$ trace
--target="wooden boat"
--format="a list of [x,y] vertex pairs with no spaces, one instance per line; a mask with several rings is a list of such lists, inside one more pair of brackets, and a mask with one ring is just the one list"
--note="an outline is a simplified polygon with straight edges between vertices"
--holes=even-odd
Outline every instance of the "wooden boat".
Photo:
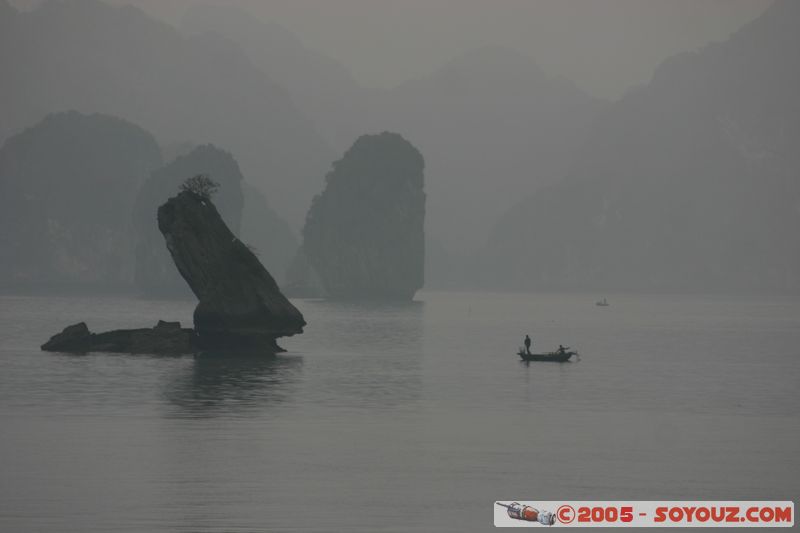
[[535,354],[529,354],[521,350],[517,352],[522,360],[528,362],[532,361],[553,362],[566,362],[574,355],[578,355],[578,352],[574,351],[567,351],[563,353],[558,352],[554,352]]

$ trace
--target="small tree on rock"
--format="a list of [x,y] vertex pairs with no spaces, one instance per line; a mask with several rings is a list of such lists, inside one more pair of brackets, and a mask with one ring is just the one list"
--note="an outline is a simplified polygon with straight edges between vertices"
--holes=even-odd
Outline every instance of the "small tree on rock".
[[200,174],[186,179],[180,186],[180,191],[189,191],[202,197],[208,199],[219,190],[220,184],[211,179],[208,175]]

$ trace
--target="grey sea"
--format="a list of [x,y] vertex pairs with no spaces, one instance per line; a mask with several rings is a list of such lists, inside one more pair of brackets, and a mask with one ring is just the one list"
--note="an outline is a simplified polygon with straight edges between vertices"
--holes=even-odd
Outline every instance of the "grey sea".
[[[407,305],[352,304],[295,300],[309,324],[303,335],[281,340],[287,352],[274,359],[52,354],[39,351],[39,345],[66,325],[85,319],[93,331],[153,325],[158,318],[191,323],[192,302],[149,301],[120,297],[0,297],[0,530],[77,532],[408,531],[490,531],[495,500],[688,500],[798,500],[800,488],[800,300],[786,297],[447,293],[423,292]],[[537,350],[567,344],[582,352],[579,362],[522,364],[514,353],[528,332]],[[593,305],[600,297],[608,297],[609,308]]]

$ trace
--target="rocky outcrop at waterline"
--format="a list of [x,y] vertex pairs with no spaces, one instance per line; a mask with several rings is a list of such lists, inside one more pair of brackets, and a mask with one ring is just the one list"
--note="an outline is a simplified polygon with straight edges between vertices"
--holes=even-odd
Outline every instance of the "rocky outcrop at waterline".
[[86,324],[82,322],[66,327],[62,332],[51,337],[49,341],[40,347],[43,351],[79,353],[98,352],[140,354],[177,355],[197,352],[199,346],[198,337],[193,329],[181,328],[180,322],[171,322],[159,321],[155,327],[138,329],[116,330],[97,334],[91,333]]
[[230,231],[209,199],[189,191],[184,191],[161,206],[158,211],[158,226],[166,240],[167,247],[180,273],[199,300],[194,313],[195,329],[203,345],[209,347],[235,347],[239,349],[261,349],[279,351],[276,338],[302,333],[305,321],[302,315],[280,291],[274,279],[258,260],[252,251]]
[[96,334],[90,332],[86,324],[82,322],[66,328],[42,346],[42,350],[76,353],[99,351],[125,353],[182,354],[199,352],[272,354],[283,351],[277,344],[276,338],[302,333],[305,321],[302,315],[279,290],[275,281],[249,248],[232,233],[209,198],[187,189],[169,200],[158,209],[158,226],[166,241],[167,248],[178,270],[199,300],[194,313],[194,329],[181,328],[179,323],[159,321],[155,328],[119,330]]
[[326,293],[332,298],[410,300],[424,283],[424,222],[425,218],[424,161],[419,151],[399,134],[385,132],[380,134],[361,136],[327,174],[325,190],[312,201],[303,232],[303,248],[310,265],[319,276]]

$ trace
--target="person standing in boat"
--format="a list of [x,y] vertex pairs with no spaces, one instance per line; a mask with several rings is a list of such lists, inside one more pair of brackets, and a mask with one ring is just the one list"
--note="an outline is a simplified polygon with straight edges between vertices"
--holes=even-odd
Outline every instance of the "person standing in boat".
[[526,352],[529,356],[531,354],[530,349],[532,342],[528,334],[527,336],[527,333],[524,340],[524,344]]

